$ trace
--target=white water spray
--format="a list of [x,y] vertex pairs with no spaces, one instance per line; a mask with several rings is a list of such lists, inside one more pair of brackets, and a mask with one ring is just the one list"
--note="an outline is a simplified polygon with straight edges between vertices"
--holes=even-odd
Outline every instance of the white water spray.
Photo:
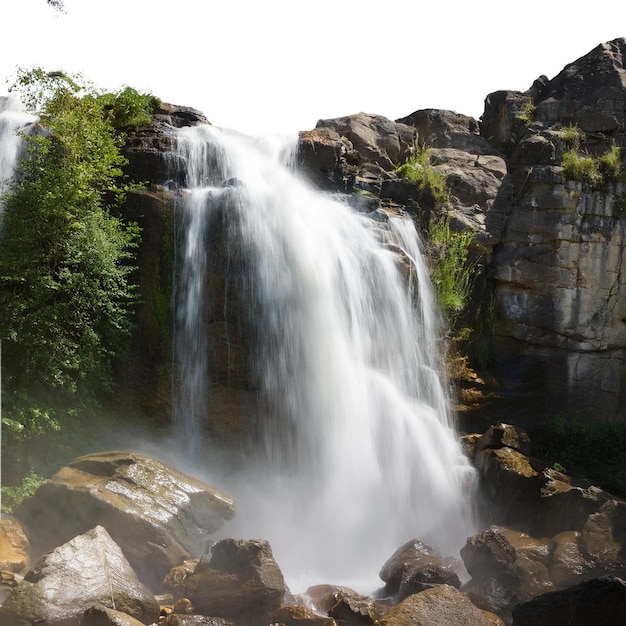
[[180,398],[195,398],[191,404],[179,406],[179,429],[198,440],[198,418],[210,403],[203,322],[205,257],[207,212],[220,207],[229,215],[229,235],[247,258],[257,337],[253,367],[261,399],[262,443],[235,476],[227,476],[219,486],[231,492],[238,502],[238,516],[224,530],[225,534],[267,538],[293,591],[315,583],[340,583],[371,591],[381,584],[376,575],[384,562],[403,542],[416,537],[448,555],[456,554],[473,530],[470,501],[473,473],[458,445],[441,379],[440,329],[416,231],[410,220],[394,218],[379,223],[353,211],[347,204],[313,190],[284,164],[291,153],[285,144],[253,140],[205,125],[181,130],[178,150],[187,163],[186,229],[178,301],[178,356],[182,377]]

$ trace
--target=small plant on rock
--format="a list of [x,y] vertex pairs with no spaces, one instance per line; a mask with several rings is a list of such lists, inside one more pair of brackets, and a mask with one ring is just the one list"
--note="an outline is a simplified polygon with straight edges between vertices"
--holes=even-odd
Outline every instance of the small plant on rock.
[[434,169],[431,163],[431,153],[430,148],[423,146],[421,147],[416,144],[409,159],[403,164],[397,167],[393,172],[398,176],[416,185],[421,189],[425,189],[429,190],[438,206],[447,206],[450,202],[451,196],[447,181],[445,176]]

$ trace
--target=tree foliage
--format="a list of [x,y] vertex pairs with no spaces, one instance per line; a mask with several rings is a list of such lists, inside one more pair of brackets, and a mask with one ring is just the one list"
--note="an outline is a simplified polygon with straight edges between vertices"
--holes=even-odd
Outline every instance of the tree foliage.
[[136,225],[124,223],[116,212],[130,186],[122,173],[126,161],[121,151],[124,136],[119,127],[128,127],[127,117],[119,124],[118,111],[126,111],[125,101],[130,97],[145,104],[145,113],[154,107],[153,99],[126,88],[119,95],[123,102],[119,107],[116,94],[100,93],[78,78],[59,73],[49,74],[39,69],[19,71],[14,88],[20,91],[24,104],[41,117],[37,131],[24,136],[28,157],[22,160],[14,181],[3,201],[4,209],[0,247],[0,332],[4,349],[5,424],[25,434],[56,425],[55,407],[62,406],[65,411],[92,404],[112,387],[112,358],[121,352],[130,329],[136,290],[132,282],[134,248],[140,239]]

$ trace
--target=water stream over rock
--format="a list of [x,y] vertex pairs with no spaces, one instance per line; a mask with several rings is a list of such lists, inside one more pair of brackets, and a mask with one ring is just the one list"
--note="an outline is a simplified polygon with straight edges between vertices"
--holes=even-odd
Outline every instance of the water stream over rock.
[[339,199],[312,190],[290,167],[296,141],[250,139],[205,125],[183,129],[178,136],[179,152],[187,165],[176,299],[175,357],[179,375],[175,416],[177,434],[187,442],[186,451],[203,460],[203,416],[212,404],[206,328],[208,250],[212,244],[206,228],[217,211],[225,221],[228,240],[241,251],[248,273],[245,283],[249,315],[254,322],[253,351],[250,366],[259,399],[256,410],[259,427],[255,449],[218,483],[236,498],[238,515],[224,530],[225,535],[268,539],[293,590],[320,582],[347,584],[370,591],[379,586],[378,568],[404,542],[416,536],[447,555],[455,554],[474,531],[471,512],[472,470],[459,449],[448,406],[449,397],[441,378],[440,326],[413,222],[396,217],[377,221],[358,213]]

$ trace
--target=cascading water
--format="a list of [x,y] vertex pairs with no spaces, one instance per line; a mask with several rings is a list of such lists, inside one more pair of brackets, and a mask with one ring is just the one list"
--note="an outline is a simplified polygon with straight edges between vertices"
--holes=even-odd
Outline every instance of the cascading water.
[[383,562],[405,541],[417,537],[447,555],[456,554],[473,530],[471,510],[472,470],[460,450],[450,416],[447,393],[441,381],[440,329],[417,235],[411,220],[394,217],[377,222],[352,210],[346,203],[311,189],[286,164],[296,145],[251,139],[204,125],[179,131],[179,152],[187,164],[186,216],[178,291],[177,332],[180,386],[177,430],[199,441],[200,415],[211,404],[203,318],[208,294],[204,292],[208,240],[205,230],[211,211],[225,213],[229,240],[241,250],[249,272],[246,284],[255,326],[252,369],[258,382],[260,435],[256,450],[218,484],[238,499],[238,515],[223,531],[231,536],[267,538],[292,589],[319,583],[349,584],[361,590],[374,590],[380,583],[376,576]]
[[21,103],[16,96],[8,97],[0,97],[0,217],[2,212],[1,194],[5,192],[6,186],[12,178],[23,146],[23,141],[18,132],[23,130],[37,118],[25,112]]

